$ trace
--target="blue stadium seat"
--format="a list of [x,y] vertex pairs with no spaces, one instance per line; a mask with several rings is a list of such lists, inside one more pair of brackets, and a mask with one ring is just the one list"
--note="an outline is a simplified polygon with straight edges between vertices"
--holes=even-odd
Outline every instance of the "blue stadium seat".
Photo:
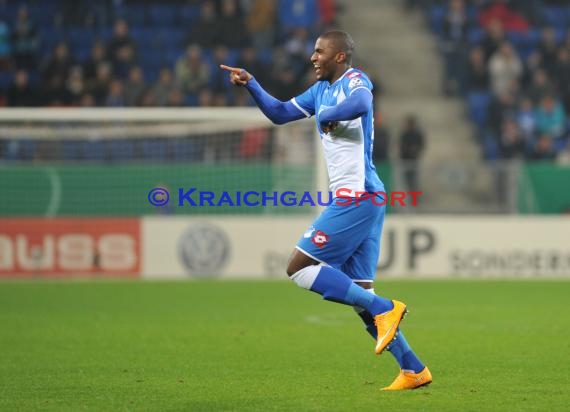
[[127,20],[131,27],[144,26],[147,22],[147,8],[145,5],[135,4],[129,4],[131,5],[126,5],[115,11],[117,14]]
[[199,5],[192,5],[188,4],[181,7],[179,11],[180,23],[186,25],[195,21],[199,18],[200,13],[200,9]]
[[479,28],[473,28],[469,30],[467,35],[468,41],[471,45],[477,45],[481,43],[484,38],[485,34],[483,30]]
[[148,12],[148,19],[151,24],[164,27],[171,26],[175,23],[177,16],[178,11],[178,7],[171,5],[154,5],[149,7]]
[[564,29],[568,26],[569,18],[568,13],[568,8],[562,7],[548,6],[550,7],[544,7],[543,11],[544,17],[549,25],[553,26],[557,29]]
[[11,84],[13,77],[13,72],[3,71],[1,72],[0,73],[0,89],[5,90],[9,88]]
[[468,99],[468,108],[469,116],[470,120],[474,122],[479,128],[483,128],[487,122],[488,110],[489,105],[491,102],[491,94],[488,92],[473,92],[468,94],[467,101]]
[[310,29],[314,28],[318,20],[318,9],[316,0],[279,0],[278,13],[277,13],[280,24],[285,30],[298,27],[304,27]]

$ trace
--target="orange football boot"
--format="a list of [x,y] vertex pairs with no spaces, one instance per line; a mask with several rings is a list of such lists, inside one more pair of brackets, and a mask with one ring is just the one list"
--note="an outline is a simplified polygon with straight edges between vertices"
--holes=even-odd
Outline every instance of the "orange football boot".
[[400,373],[397,378],[393,381],[391,385],[382,389],[390,391],[395,390],[403,390],[416,389],[429,384],[432,382],[432,376],[428,368],[426,366],[421,372],[417,373],[400,371]]
[[375,350],[376,355],[381,354],[388,345],[395,337],[398,327],[405,314],[408,312],[405,304],[397,300],[393,300],[394,307],[390,311],[374,316],[374,322],[377,328],[377,344]]

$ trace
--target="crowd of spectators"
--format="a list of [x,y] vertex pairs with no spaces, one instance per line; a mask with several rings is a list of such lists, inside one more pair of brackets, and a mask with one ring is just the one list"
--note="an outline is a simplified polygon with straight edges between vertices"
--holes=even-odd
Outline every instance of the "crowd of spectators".
[[489,0],[483,1],[449,0],[442,2],[416,0],[408,3],[414,6],[425,6],[432,27],[438,35],[445,64],[445,76],[442,83],[444,94],[464,96],[468,104],[470,117],[477,127],[477,135],[482,145],[486,158],[497,159],[554,160],[563,153],[569,142],[570,88],[570,8],[567,1],[555,0]]
[[303,90],[313,78],[308,59],[313,49],[315,34],[335,24],[336,12],[334,0],[80,0],[73,2],[61,0],[31,0],[26,3],[13,0],[0,0],[0,106],[59,106],[102,107],[143,106],[224,106],[253,104],[245,90],[231,87],[225,74],[216,67],[221,63],[247,67],[269,91],[279,98],[286,99]]

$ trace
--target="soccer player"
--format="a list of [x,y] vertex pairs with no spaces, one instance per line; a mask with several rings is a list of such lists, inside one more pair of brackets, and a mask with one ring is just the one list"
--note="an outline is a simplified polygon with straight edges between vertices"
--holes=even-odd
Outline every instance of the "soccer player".
[[349,200],[336,198],[321,214],[299,240],[288,264],[287,273],[297,285],[322,295],[324,299],[353,306],[376,342],[375,353],[380,354],[387,348],[400,364],[401,373],[386,390],[414,389],[432,382],[431,373],[411,349],[399,327],[401,321],[407,311],[405,303],[375,295],[373,286],[380,249],[380,241],[385,212],[384,197],[378,194],[371,200],[374,192],[384,192],[384,186],[377,174],[372,162],[373,130],[372,85],[365,73],[352,67],[353,42],[348,33],[334,30],[324,33],[317,39],[311,59],[317,80],[308,90],[286,102],[279,101],[265,91],[252,75],[242,68],[219,66],[229,72],[231,82],[248,90],[263,113],[275,124],[282,124],[315,115],[327,165],[331,191],[334,195],[342,188],[343,194],[350,193]]

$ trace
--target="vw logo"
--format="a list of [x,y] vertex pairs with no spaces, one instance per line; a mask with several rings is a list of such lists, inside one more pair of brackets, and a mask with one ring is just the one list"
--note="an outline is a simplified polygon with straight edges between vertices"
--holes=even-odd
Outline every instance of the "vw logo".
[[218,276],[227,263],[230,255],[231,249],[230,243],[228,237],[221,229],[214,225],[206,223],[198,223],[192,225],[186,229],[179,239],[178,246],[179,259],[180,259],[189,273],[193,276],[202,278]]

